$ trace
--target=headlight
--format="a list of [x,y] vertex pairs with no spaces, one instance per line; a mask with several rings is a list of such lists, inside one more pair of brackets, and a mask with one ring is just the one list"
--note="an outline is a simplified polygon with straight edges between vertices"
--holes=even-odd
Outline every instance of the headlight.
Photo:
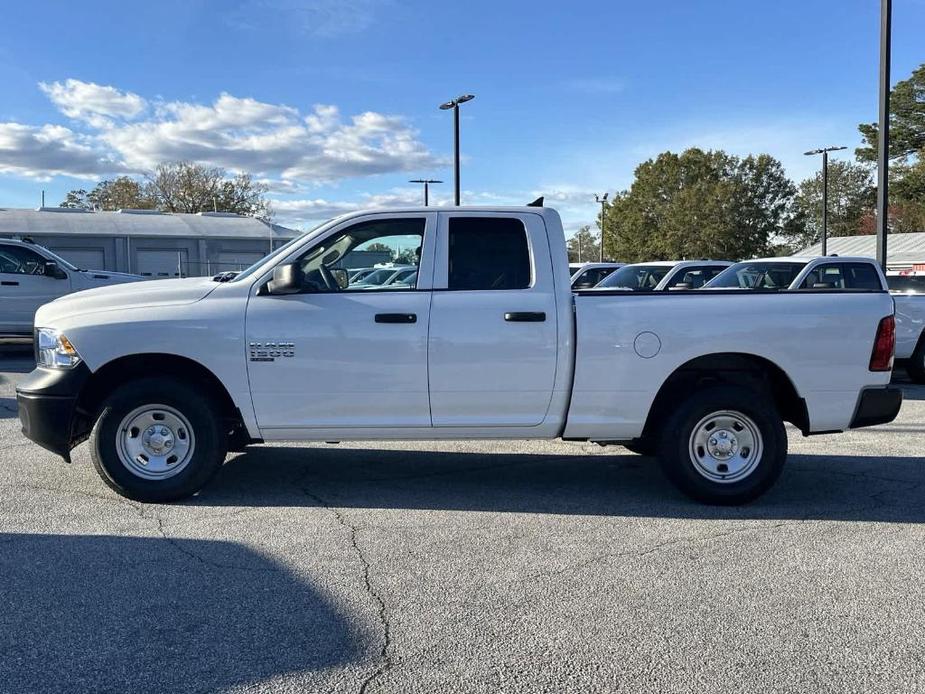
[[37,366],[48,368],[72,368],[80,363],[81,359],[76,350],[67,338],[57,330],[44,328],[38,328],[36,338],[37,342],[36,355]]

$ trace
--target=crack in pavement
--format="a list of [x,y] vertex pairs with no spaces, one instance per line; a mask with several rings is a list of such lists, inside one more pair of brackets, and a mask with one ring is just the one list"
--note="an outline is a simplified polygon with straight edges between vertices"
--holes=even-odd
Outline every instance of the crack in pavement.
[[377,607],[378,618],[382,628],[383,637],[379,655],[380,665],[363,680],[358,690],[359,694],[365,694],[376,680],[394,667],[391,652],[391,627],[385,601],[372,584],[370,577],[371,567],[369,562],[358,543],[358,528],[349,521],[341,510],[303,486],[304,473],[296,480],[295,484],[305,496],[311,499],[333,515],[339,525],[347,531],[351,547],[361,565],[363,582],[365,590]]

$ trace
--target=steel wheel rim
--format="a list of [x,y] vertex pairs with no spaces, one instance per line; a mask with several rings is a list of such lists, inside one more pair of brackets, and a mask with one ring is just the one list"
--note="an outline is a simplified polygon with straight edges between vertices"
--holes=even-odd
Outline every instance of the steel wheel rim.
[[176,476],[188,465],[195,451],[195,439],[193,429],[186,417],[174,408],[159,404],[148,404],[134,409],[123,418],[117,431],[117,450],[120,461],[134,476],[150,480],[163,480]]
[[703,417],[694,427],[689,440],[689,455],[694,468],[702,477],[719,484],[729,484],[741,481],[753,473],[761,459],[763,451],[763,439],[759,428],[751,418],[739,411],[721,410]]

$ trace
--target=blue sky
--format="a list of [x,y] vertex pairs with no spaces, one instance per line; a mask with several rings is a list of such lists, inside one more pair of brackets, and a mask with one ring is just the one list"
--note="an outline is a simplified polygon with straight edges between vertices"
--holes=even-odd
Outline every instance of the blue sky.
[[[191,159],[253,173],[270,184],[279,222],[296,227],[360,206],[417,203],[421,192],[406,179],[427,176],[447,181],[432,194],[441,203],[452,193],[452,118],[436,106],[459,93],[472,92],[478,97],[463,107],[463,204],[522,204],[540,193],[561,210],[569,230],[594,219],[593,194],[628,187],[635,165],[661,151],[697,145],[741,154],[767,152],[779,158],[796,181],[811,174],[819,162],[801,155],[807,149],[829,144],[859,145],[857,123],[876,119],[879,2],[874,0],[741,2],[700,1],[622,2],[402,2],[398,0],[161,0],[155,3],[83,2],[6,3],[0,35],[0,206],[35,207],[44,188],[49,204],[57,204],[71,187],[90,187],[101,177],[144,171],[163,159]],[[894,0],[893,82],[924,61],[925,0]]]

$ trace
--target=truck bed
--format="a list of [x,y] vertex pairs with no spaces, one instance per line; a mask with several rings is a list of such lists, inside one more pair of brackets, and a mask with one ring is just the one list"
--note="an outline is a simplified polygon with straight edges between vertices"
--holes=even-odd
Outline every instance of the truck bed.
[[584,291],[575,293],[576,353],[573,390],[564,437],[627,440],[639,437],[659,388],[671,374],[691,360],[706,355],[745,354],[769,361],[788,374],[808,413],[810,433],[845,430],[850,425],[861,388],[889,384],[890,372],[870,372],[867,367],[879,321],[893,313],[893,300],[886,291],[842,290],[745,292],[730,291],[631,292]]

